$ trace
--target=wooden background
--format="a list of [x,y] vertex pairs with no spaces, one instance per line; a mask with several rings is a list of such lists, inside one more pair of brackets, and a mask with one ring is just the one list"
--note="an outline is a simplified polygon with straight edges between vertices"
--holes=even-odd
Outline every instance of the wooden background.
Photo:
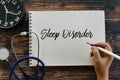
[[[26,11],[26,13],[31,10],[105,10],[106,14],[106,36],[107,42],[109,42],[113,49],[113,52],[120,55],[120,0],[21,0],[24,4]],[[44,79],[45,80],[96,80],[96,75],[94,71],[94,67],[83,66],[81,67],[47,67],[46,75]],[[10,57],[9,58],[10,62],[14,63],[15,61],[10,45],[10,39],[14,34],[19,33],[23,31],[28,31],[28,14],[26,14],[26,16],[20,25],[17,26],[13,28],[5,30],[6,29],[0,29],[0,46],[3,46],[9,49],[10,53]],[[27,37],[16,37],[14,40],[15,49],[19,58],[24,56],[28,55],[28,41],[29,41]],[[110,69],[110,74],[109,80],[120,80],[120,61],[114,59]],[[7,65],[4,61],[0,61],[0,80],[8,80],[9,74],[9,69]],[[34,68],[27,68],[28,64],[29,63],[25,62],[23,64],[24,69],[28,72],[28,74],[32,75]],[[20,72],[18,68],[16,71],[20,77],[23,77]]]

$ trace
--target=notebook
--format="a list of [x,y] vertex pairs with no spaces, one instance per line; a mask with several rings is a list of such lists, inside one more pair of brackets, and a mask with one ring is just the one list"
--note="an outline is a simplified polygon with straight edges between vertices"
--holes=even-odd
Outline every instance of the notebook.
[[[46,66],[89,66],[93,65],[93,63],[92,58],[91,58],[89,53],[90,53],[91,48],[86,42],[92,43],[101,42],[105,42],[105,15],[104,11],[100,10],[87,10],[83,11],[29,11],[29,32],[35,32],[38,36],[40,41],[39,46],[40,46],[39,49],[40,53],[39,54],[39,59],[40,59],[44,62]],[[37,39],[34,34],[30,34],[30,42],[29,40],[30,46],[29,51],[29,55],[32,56],[38,57]],[[29,61],[31,67],[32,66],[36,66],[37,61],[31,60]]]

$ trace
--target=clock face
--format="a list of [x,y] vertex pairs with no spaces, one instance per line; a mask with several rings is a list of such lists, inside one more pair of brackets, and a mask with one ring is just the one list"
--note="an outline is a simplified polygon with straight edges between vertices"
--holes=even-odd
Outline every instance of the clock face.
[[23,3],[19,1],[21,0],[0,0],[0,27],[3,28],[9,28],[13,27],[18,24],[23,17],[24,13],[24,9],[22,4]]

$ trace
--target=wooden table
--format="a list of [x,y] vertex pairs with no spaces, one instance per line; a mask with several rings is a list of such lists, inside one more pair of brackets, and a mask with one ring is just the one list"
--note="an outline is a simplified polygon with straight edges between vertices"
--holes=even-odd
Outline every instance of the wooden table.
[[[120,0],[20,0],[23,1],[26,11],[27,12],[31,10],[105,10],[106,14],[106,35],[107,42],[109,42],[113,49],[113,52],[120,55]],[[82,66],[80,67],[47,67],[46,75],[44,79],[45,80],[96,80],[96,75],[94,69],[94,67]],[[9,42],[10,42],[10,39],[14,34],[19,33],[23,31],[28,31],[28,14],[26,14],[26,16],[23,21],[20,25],[13,28],[7,30],[3,29],[0,29],[0,39],[2,39],[4,40],[6,45],[4,46],[7,47],[9,49],[10,53],[11,54],[9,58],[12,63],[16,62],[15,61]],[[28,38],[26,37],[18,37],[14,39],[14,43],[18,57],[22,57],[26,55],[28,55]],[[120,80],[120,63],[118,60],[114,59],[110,69],[110,80]],[[9,69],[6,63],[1,61],[0,62],[0,80],[8,80],[9,70]],[[27,71],[28,73],[32,75],[34,68],[30,68],[30,69],[27,68],[28,64],[29,63],[25,62],[24,61],[23,66]],[[22,77],[21,73],[20,72],[18,68],[16,72]]]

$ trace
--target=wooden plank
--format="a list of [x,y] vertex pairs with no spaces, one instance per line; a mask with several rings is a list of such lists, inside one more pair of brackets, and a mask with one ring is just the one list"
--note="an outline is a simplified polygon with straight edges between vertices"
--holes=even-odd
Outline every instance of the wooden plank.
[[112,19],[116,20],[120,20],[120,0],[106,0],[105,5],[106,15],[106,19],[110,19],[108,20]]
[[[106,34],[107,36],[106,37],[107,41],[112,47],[114,53],[120,55],[120,28],[119,24],[120,26],[120,21],[112,20],[106,20]],[[115,58],[111,66],[111,71],[119,72],[120,71],[116,71],[120,69],[120,62],[117,60]],[[117,74],[113,72],[111,74],[115,75],[119,75],[120,73],[118,74]]]
[[39,0],[42,2],[104,2],[104,0]]
[[86,1],[82,0],[81,2],[81,0],[75,1],[74,0],[68,1],[70,0],[66,1],[64,0],[60,1],[62,0],[58,1],[60,0],[51,2],[44,1],[46,2],[37,0],[33,0],[28,4],[30,5],[26,5],[27,12],[29,10],[80,10],[95,9],[104,9],[104,4],[106,4],[102,1]]
[[107,37],[106,35],[107,40],[111,45],[113,49],[113,51],[117,53],[120,52],[120,44],[119,46],[120,42],[120,36],[119,38],[120,34],[120,28],[119,24],[120,26],[120,21],[115,21],[107,20],[106,23],[106,33]]

